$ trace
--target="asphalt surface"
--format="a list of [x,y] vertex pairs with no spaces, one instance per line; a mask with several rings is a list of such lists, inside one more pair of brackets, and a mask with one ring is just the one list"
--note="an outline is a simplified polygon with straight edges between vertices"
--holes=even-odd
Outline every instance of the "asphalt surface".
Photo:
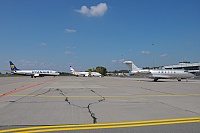
[[102,77],[104,78],[92,77],[61,77],[49,77],[38,78],[22,77],[8,77],[0,78],[0,132],[55,132],[59,131],[62,132],[66,131],[75,132],[140,132],[160,132],[160,131],[181,133],[189,131],[194,132],[200,132],[200,80],[184,80],[180,82],[176,80],[162,80],[153,83],[151,79],[137,78]]

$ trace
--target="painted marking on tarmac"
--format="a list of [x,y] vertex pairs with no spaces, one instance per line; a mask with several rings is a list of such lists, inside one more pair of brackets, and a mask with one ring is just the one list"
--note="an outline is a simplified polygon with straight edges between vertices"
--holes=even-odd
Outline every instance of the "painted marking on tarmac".
[[[171,94],[165,95],[167,94],[160,94],[162,95],[156,94],[158,95],[142,95],[126,96],[104,96],[102,97],[109,98],[139,98],[154,97],[180,97],[195,96],[200,96],[200,94]],[[37,96],[37,97],[46,98],[65,98],[66,96],[54,96],[50,95],[52,96],[47,95],[32,95],[16,94],[10,94],[9,96],[19,97],[22,96],[36,97]],[[99,98],[99,96],[67,96],[69,98]]]
[[27,133],[44,132],[53,132],[57,131],[82,130],[91,130],[98,129],[115,128],[119,128],[132,127],[151,126],[166,125],[175,124],[194,123],[200,123],[200,115],[199,117],[181,118],[170,119],[154,120],[139,121],[127,122],[123,122],[107,123],[89,124],[80,124],[74,125],[76,124],[70,125],[71,124],[61,125],[43,126],[35,126],[22,128],[18,128],[1,130],[0,133],[10,132],[14,132],[18,133],[18,132],[22,133],[29,132]]
[[17,92],[21,92],[21,91],[29,89],[40,85],[54,81],[55,80],[50,80],[36,84],[26,87],[25,87],[15,90],[2,94],[0,94],[0,98],[5,97],[3,96],[8,96]]

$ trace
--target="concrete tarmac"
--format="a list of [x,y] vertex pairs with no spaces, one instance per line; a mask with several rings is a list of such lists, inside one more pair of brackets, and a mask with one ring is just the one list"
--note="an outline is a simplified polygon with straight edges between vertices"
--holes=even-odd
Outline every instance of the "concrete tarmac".
[[[64,124],[68,125],[87,124],[104,124],[117,123],[116,125],[120,123],[143,121],[149,123],[151,121],[164,120],[183,121],[187,123],[185,119],[190,119],[188,123],[192,122],[200,123],[200,80],[183,80],[179,82],[176,80],[159,80],[158,82],[154,82],[150,79],[142,78],[130,78],[108,77],[99,78],[97,77],[64,77],[60,76],[58,77],[45,77],[41,78],[19,77],[10,77],[0,78],[0,129],[7,129],[18,126],[16,127],[47,125],[57,125]],[[197,121],[192,121],[191,118],[196,120]]]

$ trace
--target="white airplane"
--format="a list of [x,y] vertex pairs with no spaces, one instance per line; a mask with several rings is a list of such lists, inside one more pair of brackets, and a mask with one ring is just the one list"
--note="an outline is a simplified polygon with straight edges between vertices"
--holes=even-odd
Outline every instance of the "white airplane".
[[78,72],[73,69],[71,65],[70,68],[71,73],[77,76],[81,76],[85,77],[92,76],[97,77],[101,77],[102,75],[100,73],[96,72]]
[[16,67],[11,61],[9,61],[11,70],[11,73],[20,75],[31,76],[32,78],[35,77],[33,78],[39,77],[50,76],[54,76],[54,77],[59,75],[61,73],[56,72],[58,71],[48,70],[21,70]]
[[154,79],[154,81],[158,81],[158,79],[178,79],[176,80],[181,81],[181,79],[185,79],[194,77],[196,76],[192,74],[185,70],[176,70],[170,69],[172,70],[162,69],[143,69],[139,68],[131,61],[125,61],[122,63],[126,64],[129,69],[130,69],[132,74],[139,76],[143,76],[145,77]]

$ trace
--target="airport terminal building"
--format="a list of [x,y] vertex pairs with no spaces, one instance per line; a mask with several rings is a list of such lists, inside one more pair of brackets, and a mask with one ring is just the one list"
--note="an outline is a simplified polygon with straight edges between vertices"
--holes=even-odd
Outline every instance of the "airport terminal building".
[[200,63],[192,63],[184,61],[185,62],[179,62],[179,64],[175,65],[162,66],[163,69],[181,69],[188,70],[188,72],[190,72],[196,75],[196,76],[200,76]]

